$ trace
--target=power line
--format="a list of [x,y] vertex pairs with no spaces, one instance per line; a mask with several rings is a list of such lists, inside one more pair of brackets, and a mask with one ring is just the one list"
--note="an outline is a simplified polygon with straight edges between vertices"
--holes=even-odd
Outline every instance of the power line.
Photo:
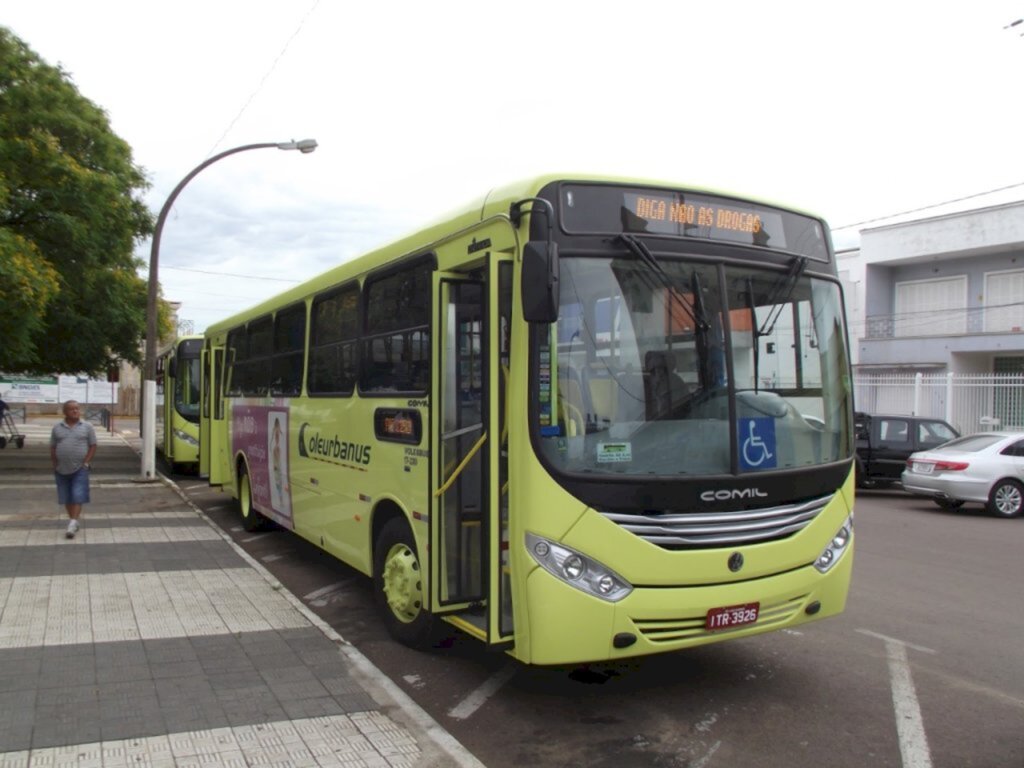
[[198,269],[169,266],[162,265],[160,269],[199,273],[209,275],[226,276],[245,279],[255,280],[259,280],[297,284],[301,282],[300,280],[250,275]]
[[298,26],[286,42],[284,46],[260,81],[256,88],[245,102],[237,114],[210,150],[208,156],[212,155],[241,117],[262,89],[269,78],[276,68],[278,64],[285,55],[294,39],[298,36],[308,19],[316,9],[319,4],[320,0],[314,0],[313,4],[300,21]]
[[1009,185],[949,200],[876,218],[836,227],[830,227],[834,231],[862,226],[864,225],[924,211],[997,193],[1024,186],[1024,182],[1020,182]]

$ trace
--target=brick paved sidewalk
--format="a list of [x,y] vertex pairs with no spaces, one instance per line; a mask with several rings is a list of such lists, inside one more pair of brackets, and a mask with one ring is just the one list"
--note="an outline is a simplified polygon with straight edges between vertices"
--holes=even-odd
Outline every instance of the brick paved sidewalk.
[[48,454],[49,423],[19,425],[26,447],[0,450],[0,766],[211,766],[218,765],[371,766],[478,766],[482,765],[402,692],[218,530],[168,484],[136,482],[140,461],[128,438],[96,429],[100,442],[92,478],[92,502],[84,508],[82,528],[73,540],[65,539],[66,517],[56,501]]

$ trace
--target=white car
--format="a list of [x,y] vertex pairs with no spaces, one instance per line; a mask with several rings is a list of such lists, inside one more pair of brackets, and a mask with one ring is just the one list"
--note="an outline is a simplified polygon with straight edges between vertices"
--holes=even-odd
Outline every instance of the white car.
[[912,453],[907,462],[907,467],[902,474],[902,487],[911,494],[930,497],[943,508],[955,509],[967,502],[984,503],[992,514],[1004,517],[1015,517],[1024,513],[1024,432],[983,432],[960,437],[933,449]]

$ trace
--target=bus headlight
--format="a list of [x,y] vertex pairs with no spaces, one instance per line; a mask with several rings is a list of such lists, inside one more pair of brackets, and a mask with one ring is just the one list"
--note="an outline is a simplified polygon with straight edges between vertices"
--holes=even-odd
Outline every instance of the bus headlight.
[[851,513],[841,527],[834,535],[829,543],[816,560],[814,564],[817,570],[822,573],[829,571],[839,559],[848,546],[852,539],[853,529],[853,513]]
[[195,446],[199,445],[198,439],[179,429],[173,429],[173,435],[177,438],[188,444]]
[[527,532],[525,538],[527,550],[538,564],[558,579],[586,593],[611,602],[617,602],[632,593],[632,586],[614,572],[595,560],[565,546]]

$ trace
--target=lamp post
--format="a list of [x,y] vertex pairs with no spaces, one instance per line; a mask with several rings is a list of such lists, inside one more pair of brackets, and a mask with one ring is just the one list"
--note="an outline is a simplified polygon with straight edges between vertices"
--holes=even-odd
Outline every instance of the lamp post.
[[313,153],[318,143],[312,138],[299,141],[259,143],[240,146],[222,152],[209,158],[196,167],[177,184],[164,204],[159,214],[152,240],[148,281],[147,318],[143,389],[140,406],[142,410],[141,427],[143,441],[142,454],[141,481],[155,480],[155,434],[156,358],[158,318],[157,308],[159,247],[162,231],[170,209],[183,188],[198,174],[212,164],[230,155],[245,151],[266,148],[275,148],[283,150],[298,150],[304,154]]

